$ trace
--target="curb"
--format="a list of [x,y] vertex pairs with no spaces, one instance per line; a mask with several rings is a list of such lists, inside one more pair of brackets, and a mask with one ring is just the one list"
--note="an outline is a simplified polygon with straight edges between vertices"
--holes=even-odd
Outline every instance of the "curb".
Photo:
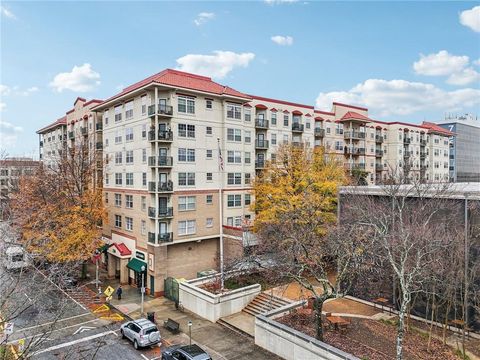
[[114,305],[107,302],[104,304],[106,304],[112,309],[113,309],[120,314],[130,321],[131,321],[135,320],[129,315],[125,313],[124,313]]

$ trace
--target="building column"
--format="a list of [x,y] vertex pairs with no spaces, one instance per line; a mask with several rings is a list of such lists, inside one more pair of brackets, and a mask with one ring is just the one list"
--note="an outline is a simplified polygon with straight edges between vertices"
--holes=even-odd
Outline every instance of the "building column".
[[115,256],[109,253],[106,255],[108,256],[107,269],[108,273],[108,277],[109,279],[113,279],[115,276],[116,265],[117,259]]
[[129,270],[127,267],[128,259],[119,259],[120,265],[120,284],[128,284]]

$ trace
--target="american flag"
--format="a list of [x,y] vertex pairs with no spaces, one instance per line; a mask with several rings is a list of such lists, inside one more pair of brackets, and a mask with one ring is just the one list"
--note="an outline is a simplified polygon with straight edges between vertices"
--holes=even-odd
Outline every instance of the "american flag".
[[220,171],[223,171],[224,169],[224,162],[222,154],[220,147],[220,143],[218,138],[218,146],[219,162],[219,167]]

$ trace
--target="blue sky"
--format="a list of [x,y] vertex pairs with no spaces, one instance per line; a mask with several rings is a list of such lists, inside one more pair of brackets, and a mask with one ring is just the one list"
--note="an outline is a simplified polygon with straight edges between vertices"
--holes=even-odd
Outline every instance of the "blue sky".
[[347,102],[369,107],[372,118],[418,123],[425,119],[435,121],[442,120],[445,112],[480,114],[480,7],[477,2],[330,2],[272,1],[250,2],[1,2],[0,148],[6,149],[10,155],[31,155],[37,153],[38,141],[35,131],[60,117],[71,108],[76,97],[106,98],[116,93],[119,89],[168,67],[211,75],[217,81],[247,93],[314,105],[328,110],[332,101]]

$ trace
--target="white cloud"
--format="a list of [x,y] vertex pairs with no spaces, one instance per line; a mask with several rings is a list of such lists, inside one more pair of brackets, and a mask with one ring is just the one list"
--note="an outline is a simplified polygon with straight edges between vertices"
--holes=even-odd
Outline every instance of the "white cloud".
[[439,53],[426,55],[420,54],[420,61],[414,62],[413,67],[416,73],[418,74],[430,76],[445,76],[460,72],[469,64],[469,56],[457,56],[449,54],[445,49],[438,52]]
[[13,20],[16,20],[17,18],[15,14],[5,7],[4,6],[0,6],[0,11],[1,15],[2,15]]
[[480,80],[480,74],[470,66],[470,61],[468,56],[458,56],[450,54],[445,50],[442,50],[438,52],[439,53],[426,55],[420,54],[420,60],[414,62],[413,67],[416,73],[419,74],[429,76],[448,76],[447,83],[454,85],[458,85],[463,86]]
[[61,92],[64,90],[69,90],[77,92],[86,92],[91,91],[100,84],[100,74],[93,70],[90,64],[86,63],[80,66],[74,66],[71,72],[60,73],[55,76],[53,80],[49,85],[54,88],[55,91]]
[[4,148],[5,147],[12,146],[16,143],[18,135],[23,132],[23,128],[18,126],[16,126],[6,121],[2,120],[0,120],[0,142]]
[[480,66],[480,58],[474,61],[473,62],[474,65]]
[[479,73],[472,68],[470,67],[464,69],[460,72],[452,74],[447,80],[447,83],[454,85],[457,85],[461,86],[480,81],[480,73]]
[[298,2],[298,0],[264,0],[265,3],[269,5],[285,4],[289,4]]
[[38,91],[39,89],[38,87],[34,86],[22,91],[17,90],[16,93],[17,95],[26,96],[30,95],[30,94]]
[[476,32],[480,32],[480,6],[476,6],[472,8],[473,9],[463,11],[460,15],[459,18],[461,24],[467,27]]
[[451,91],[446,91],[436,87],[431,84],[401,80],[368,79],[364,82],[359,84],[347,91],[332,92],[319,94],[316,100],[316,104],[318,108],[329,110],[333,101],[344,102],[354,105],[366,106],[375,114],[379,116],[400,115],[408,115],[419,111],[437,109],[448,111],[457,111],[463,108],[480,104],[480,90],[468,88]]
[[0,113],[2,110],[3,112],[6,107],[6,103],[2,102],[0,102]]
[[293,44],[293,37],[289,36],[285,36],[277,35],[271,37],[271,40],[277,44],[283,46],[289,46]]
[[0,96],[5,96],[9,95],[11,91],[10,87],[6,85],[0,84]]
[[215,17],[215,15],[214,13],[204,12],[200,12],[194,20],[195,25],[200,26],[211,20]]
[[237,53],[229,51],[214,51],[212,55],[189,54],[179,58],[176,61],[178,65],[177,69],[182,71],[191,72],[197,74],[209,76],[220,79],[225,77],[229,73],[236,67],[247,67],[251,61],[255,58],[255,54],[251,53]]

